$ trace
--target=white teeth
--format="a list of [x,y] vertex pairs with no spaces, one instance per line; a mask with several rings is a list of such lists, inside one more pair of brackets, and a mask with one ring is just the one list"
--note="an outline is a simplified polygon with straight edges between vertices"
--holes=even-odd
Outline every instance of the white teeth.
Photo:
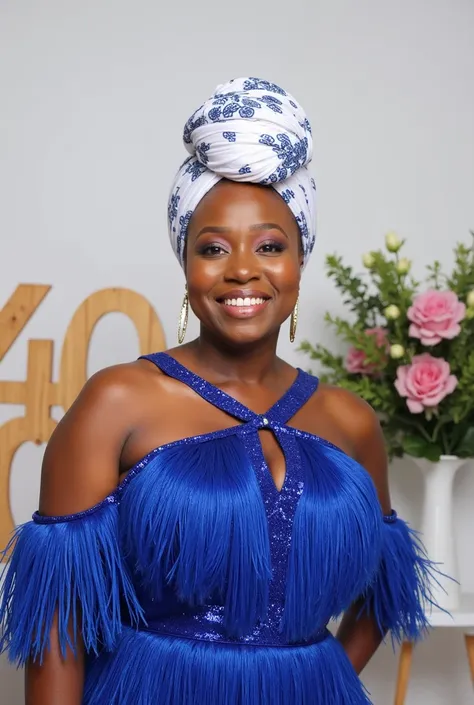
[[251,298],[249,297],[243,298],[240,297],[236,299],[225,299],[224,304],[228,306],[247,307],[257,305],[261,305],[265,303],[265,299],[261,298]]

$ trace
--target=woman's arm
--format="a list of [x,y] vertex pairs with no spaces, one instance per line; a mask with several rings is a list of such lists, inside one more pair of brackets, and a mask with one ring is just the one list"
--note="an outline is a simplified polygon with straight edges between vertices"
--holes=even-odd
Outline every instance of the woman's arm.
[[51,650],[45,654],[42,666],[30,660],[25,669],[25,705],[32,705],[80,705],[82,701],[84,673],[84,651],[82,641],[77,645],[77,650],[75,658],[69,649],[65,659],[61,656],[57,630],[57,624],[55,620],[51,637]]
[[[391,512],[391,506],[388,482],[388,463],[382,431],[378,420],[372,409],[364,402],[352,395],[347,394],[345,408],[343,416],[350,420],[350,426],[353,446],[355,450],[356,459],[371,475],[377,491],[383,514],[388,516]],[[380,644],[384,635],[380,630],[374,616],[366,613],[360,614],[363,604],[363,598],[355,603],[344,615],[337,633],[337,637],[343,645],[352,664],[357,673],[361,672],[375,652]]]
[[[95,505],[114,490],[117,485],[121,450],[130,431],[131,415],[129,373],[124,365],[104,370],[90,379],[73,405],[58,425],[48,444],[43,461],[39,510],[42,515],[59,516],[77,513]],[[61,652],[58,635],[57,622],[55,618],[50,635],[51,649],[45,650],[42,664],[31,659],[27,664],[25,674],[25,705],[80,705],[82,701],[84,678],[84,648],[80,634],[76,641],[76,654],[67,646],[65,656]]]

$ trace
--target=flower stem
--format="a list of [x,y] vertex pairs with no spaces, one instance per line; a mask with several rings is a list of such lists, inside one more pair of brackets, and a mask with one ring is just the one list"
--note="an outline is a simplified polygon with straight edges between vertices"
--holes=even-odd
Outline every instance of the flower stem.
[[448,439],[445,428],[441,428],[441,437],[443,449],[448,456],[451,452],[451,445]]
[[402,416],[395,415],[394,418],[402,423],[412,427],[416,429],[424,439],[431,443],[433,439],[429,434],[423,427],[419,422],[413,421]]

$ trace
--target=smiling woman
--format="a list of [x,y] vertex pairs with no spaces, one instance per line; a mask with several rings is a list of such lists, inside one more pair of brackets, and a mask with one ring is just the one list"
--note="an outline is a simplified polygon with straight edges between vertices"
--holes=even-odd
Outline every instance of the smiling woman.
[[295,218],[281,197],[274,190],[263,186],[235,183],[225,180],[215,185],[199,204],[189,223],[185,262],[185,268],[189,298],[194,311],[206,330],[242,344],[277,335],[282,322],[290,315],[296,304],[303,259],[300,234]]
[[[293,97],[271,82],[246,77],[223,86],[185,123],[184,142],[191,155],[177,173],[168,207],[170,240],[185,273],[187,287],[181,315],[180,338],[184,337],[188,304],[201,321],[198,338],[178,348],[101,371],[89,381],[54,432],[44,458],[39,512],[16,532],[5,579],[0,614],[6,625],[1,644],[14,662],[27,666],[26,701],[38,705],[66,705],[208,705],[368,705],[369,698],[358,676],[388,630],[396,638],[414,640],[427,626],[423,608],[430,599],[431,565],[416,537],[391,508],[387,479],[387,461],[377,417],[366,404],[346,391],[327,386],[275,355],[280,327],[291,314],[294,335],[300,278],[315,240],[315,188],[308,170],[312,145],[309,121]],[[330,618],[344,615],[336,638],[326,629]]]

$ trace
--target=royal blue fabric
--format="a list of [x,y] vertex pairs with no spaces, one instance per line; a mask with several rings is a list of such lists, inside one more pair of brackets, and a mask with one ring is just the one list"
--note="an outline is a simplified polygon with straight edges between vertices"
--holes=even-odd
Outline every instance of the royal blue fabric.
[[[133,468],[114,493],[86,511],[62,517],[35,516],[17,530],[7,551],[12,552],[1,593],[0,616],[6,623],[0,646],[20,666],[30,658],[41,660],[48,646],[53,616],[58,609],[60,643],[64,652],[74,647],[80,630],[88,653],[84,705],[206,705],[210,702],[235,705],[367,705],[369,698],[338,641],[327,632],[328,620],[343,613],[356,600],[376,618],[382,633],[390,629],[395,638],[417,639],[428,627],[424,609],[430,601],[430,583],[434,572],[419,540],[396,514],[383,517],[371,477],[360,465],[328,441],[294,428],[287,423],[317,389],[318,379],[300,370],[287,393],[265,414],[257,414],[196,375],[165,353],[146,356],[165,373],[188,385],[205,400],[237,420],[229,429],[182,439],[154,449]],[[268,428],[276,437],[286,457],[286,479],[278,492],[264,458],[258,432]]]

